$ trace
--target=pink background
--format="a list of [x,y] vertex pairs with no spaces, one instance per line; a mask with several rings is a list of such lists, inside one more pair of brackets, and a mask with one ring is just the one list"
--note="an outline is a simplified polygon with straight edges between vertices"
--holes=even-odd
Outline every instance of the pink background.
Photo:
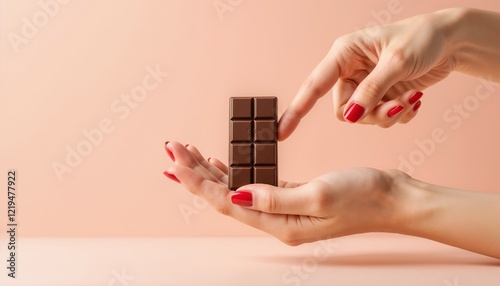
[[[163,149],[165,140],[175,140],[195,145],[206,155],[227,161],[227,129],[228,97],[238,95],[278,95],[280,114],[292,99],[301,83],[329,49],[335,38],[377,22],[393,21],[447,7],[469,6],[500,11],[499,1],[413,1],[409,0],[345,1],[219,1],[233,4],[232,8],[219,16],[211,1],[151,1],[74,1],[58,5],[44,23],[43,9],[37,1],[1,1],[0,86],[0,186],[5,189],[8,169],[18,169],[18,218],[20,236],[257,236],[264,234],[218,213],[166,178],[161,174],[171,163]],[[418,116],[409,124],[386,129],[340,123],[333,116],[331,95],[324,96],[291,137],[279,145],[280,178],[301,181],[337,169],[355,166],[382,168],[398,168],[401,158],[413,163],[412,175],[422,180],[465,189],[494,192],[500,166],[500,133],[496,126],[500,121],[500,85],[485,87],[479,79],[453,73],[448,79],[426,90]],[[53,164],[64,164],[70,148],[74,151],[79,146],[89,153],[58,179]],[[36,32],[31,31],[24,43],[13,45],[9,39],[13,34],[23,36],[24,18],[41,23]],[[148,66],[169,74],[154,87],[152,78],[146,84],[151,90],[143,89],[143,78],[148,75]],[[98,128],[103,119],[107,132],[91,146],[83,132]],[[437,128],[441,128],[447,138],[433,147],[428,143]],[[129,108],[121,96],[133,92],[139,95]],[[466,113],[460,114],[453,107],[466,104]],[[184,218],[180,209],[189,210],[194,214]],[[3,194],[0,213],[6,213]],[[388,10],[390,5],[397,7],[397,14]],[[476,99],[485,93],[492,95],[486,99]],[[5,225],[6,216],[1,215],[0,224]],[[425,142],[425,149],[415,142]]]

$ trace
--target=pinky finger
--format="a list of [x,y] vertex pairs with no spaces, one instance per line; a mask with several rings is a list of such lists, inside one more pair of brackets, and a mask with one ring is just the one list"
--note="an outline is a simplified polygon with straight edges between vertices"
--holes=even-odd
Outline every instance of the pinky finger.
[[223,163],[217,159],[213,158],[208,158],[208,160],[207,161],[216,167],[227,175],[228,173],[228,167]]

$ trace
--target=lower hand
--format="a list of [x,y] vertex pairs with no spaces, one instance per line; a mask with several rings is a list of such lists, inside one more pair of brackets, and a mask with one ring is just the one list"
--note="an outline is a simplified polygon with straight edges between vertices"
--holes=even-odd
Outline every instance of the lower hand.
[[397,187],[397,182],[410,177],[399,171],[383,171],[366,168],[349,169],[328,173],[304,183],[280,182],[278,187],[261,184],[254,184],[243,186],[234,192],[227,188],[227,166],[215,159],[206,160],[195,146],[189,145],[187,148],[178,142],[171,142],[166,145],[167,152],[176,163],[165,172],[166,176],[181,183],[187,190],[205,200],[220,213],[230,216],[246,224],[269,233],[289,245],[293,245],[352,234],[377,231],[396,232],[397,226],[404,225],[404,208],[405,195]]

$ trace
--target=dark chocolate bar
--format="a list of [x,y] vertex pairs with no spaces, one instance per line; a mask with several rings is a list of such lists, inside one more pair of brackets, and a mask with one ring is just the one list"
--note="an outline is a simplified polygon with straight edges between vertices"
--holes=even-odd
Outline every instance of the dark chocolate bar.
[[262,183],[277,186],[278,181],[277,168],[277,97],[231,97],[229,103],[230,103],[229,122],[229,179],[228,186],[230,190],[235,190],[244,185],[255,183]]

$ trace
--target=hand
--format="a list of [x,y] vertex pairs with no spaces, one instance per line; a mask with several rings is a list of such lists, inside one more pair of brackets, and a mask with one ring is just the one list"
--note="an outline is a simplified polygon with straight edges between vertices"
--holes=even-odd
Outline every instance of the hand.
[[279,124],[279,140],[284,140],[292,133],[302,119],[311,109],[316,102],[333,87],[334,110],[338,120],[389,127],[396,123],[407,123],[414,117],[421,103],[418,99],[423,95],[419,91],[445,78],[454,68],[456,64],[447,29],[452,17],[444,12],[439,11],[431,14],[421,15],[388,25],[361,30],[341,37],[336,40],[328,53],[302,85],[293,101],[281,117]]
[[192,193],[206,200],[219,212],[232,217],[244,223],[264,231],[291,245],[352,234],[375,231],[395,231],[397,227],[403,225],[403,205],[408,209],[408,204],[403,204],[404,196],[396,187],[398,181],[409,177],[400,171],[385,172],[366,168],[343,170],[326,174],[305,183],[280,182],[278,187],[261,184],[254,184],[241,187],[235,193],[227,188],[228,174],[226,165],[215,159],[206,160],[196,148],[190,144],[187,148],[176,142],[170,142],[166,144],[167,152],[176,164],[163,174],[179,183]]

